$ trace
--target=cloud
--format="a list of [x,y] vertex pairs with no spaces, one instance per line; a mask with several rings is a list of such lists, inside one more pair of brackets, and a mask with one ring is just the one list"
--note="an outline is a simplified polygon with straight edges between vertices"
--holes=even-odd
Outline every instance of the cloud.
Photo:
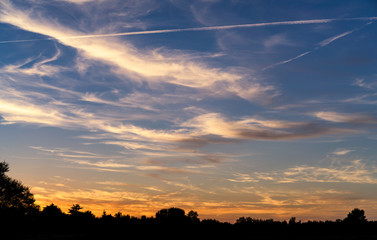
[[233,178],[229,178],[226,180],[233,182],[244,183],[255,182],[259,182],[259,180],[252,177],[248,174],[240,173],[235,173]]
[[[178,29],[172,29],[132,32],[112,33],[84,34],[65,27],[55,22],[39,17],[35,14],[21,11],[16,9],[7,1],[2,3],[3,10],[0,16],[0,21],[16,26],[25,30],[34,32],[49,36],[49,39],[56,39],[68,46],[74,47],[87,57],[103,61],[113,66],[118,73],[123,74],[135,80],[140,80],[141,77],[151,83],[170,83],[192,88],[204,88],[208,89],[216,83],[223,82],[230,84],[230,92],[236,93],[241,97],[250,100],[249,93],[250,92],[259,92],[258,96],[266,96],[271,90],[272,86],[263,86],[252,84],[248,85],[249,92],[239,91],[244,87],[236,83],[246,77],[242,74],[233,72],[207,66],[204,62],[194,62],[184,56],[178,56],[176,52],[174,56],[165,53],[161,54],[156,52],[148,53],[143,53],[135,49],[132,45],[120,42],[115,40],[105,41],[99,38],[134,35],[179,32],[220,30],[240,28],[263,27],[281,25],[321,24],[337,21],[363,20],[361,21],[374,20],[374,18],[324,19],[304,20],[246,24],[218,26]],[[278,63],[265,68],[264,70],[279,65],[284,64],[306,55],[311,52],[309,51],[292,58]],[[352,31],[321,42],[320,45],[322,47],[337,39],[345,36],[356,30]],[[263,91],[268,91],[264,94],[263,95]]]
[[78,4],[82,4],[90,2],[101,2],[105,0],[58,0],[56,1],[68,2]]
[[[347,31],[338,35],[328,38],[318,43],[319,47],[324,47],[337,40],[353,33],[373,23],[374,22],[368,22],[368,23],[362,26],[349,31]],[[374,19],[373,19],[371,20],[376,20]]]
[[[86,35],[60,36],[59,38],[51,37],[53,38],[41,39],[19,40],[1,41],[0,43],[9,43],[15,42],[36,41],[46,40],[61,39],[77,39],[94,38],[113,37],[122,36],[139,35],[156,34],[173,33],[180,32],[203,31],[224,30],[238,28],[248,28],[261,27],[283,25],[292,25],[315,24],[319,24],[330,23],[336,21],[353,21],[357,20],[368,21],[372,21],[377,20],[377,17],[367,17],[363,18],[354,18],[332,19],[321,19],[307,20],[285,21],[273,22],[261,23],[243,24],[231,25],[215,26],[199,27],[189,28],[167,29],[157,30],[137,31],[133,32],[111,33],[87,34]],[[356,30],[352,30],[325,40],[319,43],[320,46],[325,46],[334,41],[351,33]],[[278,39],[274,39],[266,40],[265,45],[278,44],[286,43],[288,42],[283,42],[281,37],[278,37]],[[96,0],[62,0],[65,1],[80,3],[92,1]],[[372,23],[368,23],[368,25]]]
[[8,122],[16,122],[27,123],[40,124],[52,126],[68,126],[74,123],[74,121],[70,121],[70,117],[69,117],[63,113],[56,111],[56,109],[48,107],[42,107],[26,102],[20,101],[14,102],[10,102],[6,100],[0,98],[1,112],[2,117]]
[[[112,156],[110,155],[104,155],[67,149],[49,149],[42,147],[34,146],[30,146],[30,148],[40,151],[53,156],[78,168],[97,171],[110,172],[156,172],[160,174],[190,174],[199,173],[201,167],[206,168],[206,166],[198,166],[200,165],[192,166],[188,165],[186,166],[182,165],[177,167],[166,166],[159,162],[150,162],[143,160],[149,156],[145,153],[143,158],[139,156],[135,157],[135,159],[126,158],[120,154]],[[197,155],[204,158],[210,156],[205,154],[195,153]],[[172,158],[172,154],[164,155],[164,160],[168,157]],[[181,157],[186,157],[184,153],[179,155]]]
[[343,100],[342,102],[349,104],[364,104],[373,105],[377,104],[377,99],[376,101],[377,93],[373,93],[371,94],[365,94],[354,97],[348,98]]
[[[274,120],[245,117],[231,120],[218,113],[209,113],[205,111],[191,111],[183,110],[185,116],[179,119],[169,120],[169,116],[164,116],[163,120],[168,121],[172,128],[156,129],[152,127],[142,127],[130,122],[135,119],[155,119],[154,115],[160,116],[160,112],[155,104],[164,105],[187,99],[174,96],[163,96],[164,101],[158,101],[162,96],[155,98],[142,93],[133,93],[114,101],[105,100],[92,93],[82,93],[71,90],[53,86],[42,82],[35,81],[34,86],[59,92],[65,96],[61,99],[42,93],[16,90],[5,85],[0,91],[1,114],[4,122],[13,123],[23,123],[59,127],[67,129],[81,129],[92,131],[87,137],[100,143],[118,145],[132,151],[142,151],[146,150],[172,153],[197,148],[206,144],[218,142],[227,143],[249,140],[283,140],[318,137],[333,134],[344,134],[355,133],[354,130],[331,127],[322,124],[311,122],[299,122]],[[104,105],[104,108],[94,107],[77,104],[77,100],[90,102]],[[137,107],[151,112],[143,114],[139,112],[125,111],[123,109],[132,109]],[[329,120],[330,115],[321,113],[315,115]],[[22,85],[24,82],[15,82]],[[68,101],[71,97],[73,101]],[[109,109],[110,106],[115,108]]]
[[352,160],[349,164],[345,165],[325,167],[301,165],[286,169],[268,172],[255,172],[251,174],[240,173],[236,173],[233,178],[228,179],[229,181],[236,182],[253,182],[270,181],[283,184],[288,183],[301,183],[305,182],[320,183],[347,183],[370,184],[377,184],[377,166],[370,164],[368,164],[361,160]]
[[[79,188],[55,189],[54,190],[44,187],[38,186],[33,188],[33,192],[39,205],[44,206],[53,202],[66,211],[76,202],[86,210],[88,209],[98,216],[102,214],[105,209],[107,213],[115,213],[120,211],[131,216],[139,216],[143,215],[152,216],[162,208],[168,208],[173,201],[176,207],[180,207],[184,209],[192,209],[199,210],[195,207],[200,205],[195,202],[196,198],[192,193],[200,191],[205,192],[207,191],[191,184],[167,181],[163,183],[171,189],[167,192],[166,187],[161,188],[153,185],[142,185],[140,184],[136,186],[124,185],[120,182],[114,182],[115,186],[110,182],[99,182],[96,188]],[[200,204],[208,204],[204,202]]]
[[[9,79],[1,79],[2,86],[0,98],[2,123],[23,123],[91,131],[86,137],[89,143],[96,143],[117,145],[135,153],[152,155],[165,154],[176,157],[177,152],[189,153],[184,157],[194,161],[221,162],[221,157],[203,153],[194,155],[193,151],[209,143],[232,143],[251,140],[285,140],[310,138],[336,134],[349,134],[357,131],[329,126],[322,123],[272,120],[246,116],[231,119],[219,113],[200,110],[186,111],[190,108],[184,108],[181,116],[176,111],[178,105],[196,103],[206,96],[223,96],[231,93],[249,101],[261,100],[268,101],[280,94],[274,86],[261,83],[256,79],[244,76],[243,70],[211,68],[203,62],[192,60],[192,56],[172,51],[162,51],[154,50],[142,52],[130,44],[116,39],[102,39],[106,34],[88,34],[63,26],[55,20],[45,18],[33,9],[26,11],[19,10],[7,1],[1,2],[0,21],[8,23],[25,30],[45,35],[79,51],[79,59],[102,66],[109,65],[113,72],[122,76],[119,85],[126,86],[130,78],[135,83],[148,82],[148,88],[154,85],[159,85],[153,89],[143,89],[138,86],[126,93],[114,89],[101,92],[81,92],[76,89],[83,89],[86,84],[92,84],[90,77],[85,76],[85,83],[70,81],[69,77],[59,75],[59,81],[44,81],[42,77],[52,76],[63,71],[52,63],[62,57],[63,47],[57,47],[54,56],[33,58],[21,63],[4,66],[1,70]],[[185,29],[179,31],[216,30],[235,28],[326,23],[336,20],[321,19],[323,20],[309,20],[210,27]],[[95,159],[94,156],[75,153],[59,152],[60,157],[86,159]],[[145,120],[163,120],[167,127],[155,128],[151,125],[144,125],[137,122]],[[111,168],[104,165],[105,161],[86,161],[80,163],[92,167]],[[317,113],[316,117],[323,119],[336,119],[333,113]],[[170,95],[165,92],[165,87],[175,84],[178,90]],[[28,80],[33,76],[33,81]]]
[[[49,65],[48,64],[58,59],[61,53],[59,49],[57,49],[57,51],[55,55],[50,58],[40,60],[31,58],[32,59],[27,59],[27,60],[20,64],[14,65],[5,65],[4,67],[0,68],[0,73],[11,74],[19,74],[28,75],[49,76],[53,76],[62,71],[66,69],[64,67]],[[31,68],[25,66],[30,64],[32,64]]]
[[[34,124],[45,126],[53,126],[68,129],[82,129],[100,131],[104,133],[110,134],[114,142],[118,139],[122,141],[130,141],[128,146],[141,146],[141,144],[153,146],[154,145],[162,148],[162,144],[176,141],[185,137],[184,129],[178,130],[157,130],[144,128],[128,123],[122,123],[133,119],[133,115],[127,112],[123,115],[116,112],[101,111],[101,108],[92,109],[81,106],[74,103],[64,102],[60,102],[48,95],[36,92],[24,91],[20,91],[3,85],[3,87],[0,91],[0,98],[2,122]],[[73,97],[85,100],[89,96],[76,92],[38,83],[34,86],[41,86],[60,91]],[[131,107],[126,104],[126,98],[119,103],[95,100],[108,105],[114,105],[119,106],[124,112],[125,106]]]
[[98,35],[87,35],[60,25],[58,22],[42,18],[36,14],[15,9],[8,1],[1,3],[2,9],[0,16],[0,21],[6,23],[11,24],[25,30],[49,36],[60,41],[61,43],[75,48],[81,52],[84,56],[104,62],[111,65],[117,72],[128,76],[136,80],[140,80],[139,76],[152,83],[160,82],[171,83],[188,87],[197,88],[206,88],[219,81],[232,82],[243,77],[241,75],[215,68],[210,68],[199,62],[192,62],[184,56],[174,55],[164,55],[156,52],[142,53],[128,43],[118,41],[114,39],[110,40],[105,40],[98,38],[90,38]]
[[104,181],[102,182],[96,182],[96,184],[105,185],[120,187],[125,187],[130,185],[123,182],[113,181]]
[[313,51],[307,51],[305,52],[300,54],[292,58],[279,62],[276,63],[263,68],[262,70],[264,71],[275,67],[281,65],[291,62],[307,55],[311,53]]
[[365,82],[365,80],[361,78],[356,78],[353,84],[353,85],[364,88],[369,89],[375,89],[377,86],[377,82]]
[[294,45],[292,41],[289,41],[285,35],[283,34],[275,34],[265,40],[264,39],[263,45],[267,48],[272,48],[278,46],[292,46]]
[[340,123],[347,123],[368,124],[375,124],[377,123],[377,119],[375,117],[364,114],[354,113],[356,114],[348,113],[328,112],[317,112],[313,114],[317,118],[331,122]]
[[[130,43],[113,38],[106,40],[102,37],[113,37],[125,35],[142,34],[142,32],[111,34],[86,34],[62,25],[55,20],[41,17],[41,13],[35,13],[31,10],[26,12],[17,9],[7,1],[1,3],[3,8],[0,14],[0,21],[13,25],[24,30],[33,32],[48,36],[47,40],[56,40],[63,44],[78,49],[80,59],[86,59],[103,63],[111,67],[111,71],[127,81],[132,81],[139,85],[147,82],[150,88],[158,89],[169,84],[190,88],[201,92],[201,94],[226,96],[235,95],[250,101],[267,102],[278,95],[276,88],[270,84],[262,83],[257,79],[249,76],[249,70],[243,69],[221,68],[209,66],[205,61],[191,54],[185,54],[180,51],[157,49],[142,51],[138,50]],[[41,64],[29,69],[29,73],[52,74],[54,69],[49,65]],[[93,102],[111,104],[89,93],[84,99]],[[178,31],[211,30],[211,28],[195,28]],[[8,66],[8,71],[16,72],[20,66]],[[231,26],[222,26],[215,29],[226,29]],[[78,62],[76,67],[82,69],[82,63]],[[244,27],[236,25],[231,27]],[[156,31],[148,31],[149,34]],[[42,39],[34,39],[38,41]]]
[[202,192],[208,194],[214,194],[214,192],[207,189],[203,189],[199,187],[192,185],[194,184],[188,183],[183,183],[168,181],[165,180],[164,183],[170,185],[177,187],[178,187],[182,190],[181,191],[187,190],[197,192]]
[[347,155],[349,153],[354,151],[355,150],[341,149],[343,150],[338,150],[333,152],[334,155],[341,156]]
[[351,30],[353,31],[348,31],[338,35],[324,40],[318,43],[319,46],[322,47],[326,46],[335,41],[348,35],[352,33],[357,30]]
[[[332,134],[350,133],[353,132],[347,129],[333,128],[314,123],[306,122],[280,121],[274,120],[265,120],[250,118],[246,118],[236,121],[231,121],[227,119],[220,114],[216,113],[209,113],[198,116],[183,123],[182,126],[192,128],[191,136],[194,137],[218,136],[225,139],[244,140],[281,140],[305,138],[309,138]],[[211,137],[207,139],[210,141]]]
[[[296,56],[276,63],[263,68],[262,71],[264,71],[293,61],[301,58],[328,45],[337,40],[347,36],[357,31],[358,31],[371,24],[373,22],[368,22],[368,23],[360,27],[354,29],[326,39],[318,43],[317,44],[317,45],[313,50],[307,51]],[[377,19],[373,18],[369,19],[364,19],[367,20],[373,21]],[[337,21],[341,19],[337,19],[336,21]],[[332,20],[335,21],[335,19]]]
[[127,172],[142,172],[148,175],[146,172],[150,172],[159,174],[163,174],[167,175],[172,174],[188,174],[199,173],[200,171],[195,169],[191,169],[183,167],[177,168],[179,167],[173,167],[154,165],[144,165],[128,164],[120,163],[110,160],[107,161],[93,162],[83,160],[79,160],[75,159],[76,160],[66,160],[69,162],[76,165],[87,166],[88,168],[83,167],[85,169],[98,171],[109,172],[118,172],[122,173]]

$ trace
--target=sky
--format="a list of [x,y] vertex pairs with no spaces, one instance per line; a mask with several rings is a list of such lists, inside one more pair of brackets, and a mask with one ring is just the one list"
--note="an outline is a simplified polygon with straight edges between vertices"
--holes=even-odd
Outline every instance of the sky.
[[232,222],[241,216],[266,219],[286,220],[293,216],[300,220],[328,220],[343,219],[354,207],[364,209],[368,220],[377,220],[377,17],[377,1],[373,0],[249,0],[0,0],[0,160],[8,162],[11,170],[9,174],[31,188],[37,202],[42,208],[53,202],[65,211],[76,203],[100,216],[105,209],[107,213],[120,212],[134,216],[153,216],[159,209],[174,207],[197,211],[201,219],[210,218]]

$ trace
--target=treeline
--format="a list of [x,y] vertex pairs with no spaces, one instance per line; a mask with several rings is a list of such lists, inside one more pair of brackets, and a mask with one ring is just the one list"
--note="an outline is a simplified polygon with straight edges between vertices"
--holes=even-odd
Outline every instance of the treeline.
[[334,221],[310,221],[304,222],[298,221],[293,217],[287,221],[276,221],[272,219],[258,219],[250,217],[239,217],[235,223],[221,222],[215,219],[200,219],[198,213],[192,210],[186,214],[185,210],[178,208],[161,209],[153,216],[134,217],[120,212],[113,215],[105,212],[98,218],[89,210],[85,210],[78,204],[74,204],[65,214],[59,207],[53,203],[41,209],[35,202],[33,194],[20,182],[9,177],[5,173],[9,171],[8,163],[0,163],[0,239],[92,239],[126,239],[131,238],[147,239],[151,238],[180,239],[194,238],[199,239],[233,239],[237,238],[250,239],[377,239],[377,221],[367,221],[364,210],[356,208],[349,212],[345,218]]
[[[190,210],[187,215],[183,209],[175,208],[161,209],[152,217],[135,217],[119,212],[113,215],[105,212],[98,218],[90,211],[84,211],[79,204],[73,205],[66,214],[57,205],[51,204],[40,210],[27,213],[15,208],[1,209],[0,213],[2,232],[5,232],[14,239],[106,239],[115,238],[126,239],[126,236],[138,236],[142,239],[154,237],[175,238],[183,237],[198,238],[202,237],[211,238],[230,238],[247,236],[247,239],[293,239],[297,238],[310,239],[377,239],[377,221],[367,221],[363,210],[355,208],[343,220],[329,221],[308,221],[304,222],[298,221],[293,217],[288,221],[276,221],[272,219],[257,219],[249,217],[239,217],[235,223],[221,222],[215,219],[200,219],[198,213]],[[11,229],[19,229],[15,231]]]

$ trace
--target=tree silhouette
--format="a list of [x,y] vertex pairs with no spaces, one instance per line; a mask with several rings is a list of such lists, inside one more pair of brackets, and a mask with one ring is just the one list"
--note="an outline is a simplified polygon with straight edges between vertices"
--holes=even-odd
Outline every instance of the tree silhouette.
[[160,210],[156,213],[156,217],[157,221],[165,223],[165,222],[172,223],[181,223],[188,219],[187,218],[185,215],[185,211],[183,209],[177,208],[171,208],[167,209],[162,209]]
[[349,212],[347,216],[344,220],[344,222],[351,223],[366,223],[367,221],[364,211],[365,210],[363,210],[356,208]]
[[69,213],[72,215],[78,215],[83,212],[80,212],[81,209],[83,209],[79,204],[75,204],[69,209]]
[[[89,211],[80,211],[83,209],[79,204],[75,204],[67,211],[69,211],[69,215],[70,223],[74,225],[80,225],[85,226],[92,223],[96,220],[96,218],[92,212],[88,210]],[[77,231],[80,229],[76,229]]]
[[293,225],[296,224],[296,217],[291,217],[289,220],[289,225]]
[[201,221],[200,220],[198,217],[199,216],[197,212],[192,210],[189,212],[188,212],[187,216],[193,223],[197,223]]
[[4,211],[8,212],[10,211],[17,212],[21,214],[28,214],[35,213],[39,211],[39,206],[35,205],[35,200],[33,195],[30,191],[29,187],[24,186],[20,181],[13,179],[6,175],[9,170],[9,165],[5,162],[0,162],[0,209],[3,213]]
[[41,213],[42,216],[48,218],[56,218],[64,216],[64,214],[60,208],[52,203],[51,204],[43,208],[42,212]]

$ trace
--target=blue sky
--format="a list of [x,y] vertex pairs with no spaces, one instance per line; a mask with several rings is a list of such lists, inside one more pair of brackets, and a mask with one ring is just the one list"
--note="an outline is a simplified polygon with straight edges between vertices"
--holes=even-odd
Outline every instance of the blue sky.
[[54,202],[65,210],[76,202],[100,215],[103,210],[137,215],[152,215],[161,208],[174,207],[198,211],[201,217],[232,221],[241,216],[264,218],[287,219],[295,215],[299,220],[343,218],[354,207],[364,208],[368,219],[377,219],[375,187],[377,183],[376,148],[377,105],[377,50],[375,46],[377,13],[377,1],[323,1],[159,0],[18,0],[0,0],[0,158],[10,163],[11,175],[30,185],[40,206]]

